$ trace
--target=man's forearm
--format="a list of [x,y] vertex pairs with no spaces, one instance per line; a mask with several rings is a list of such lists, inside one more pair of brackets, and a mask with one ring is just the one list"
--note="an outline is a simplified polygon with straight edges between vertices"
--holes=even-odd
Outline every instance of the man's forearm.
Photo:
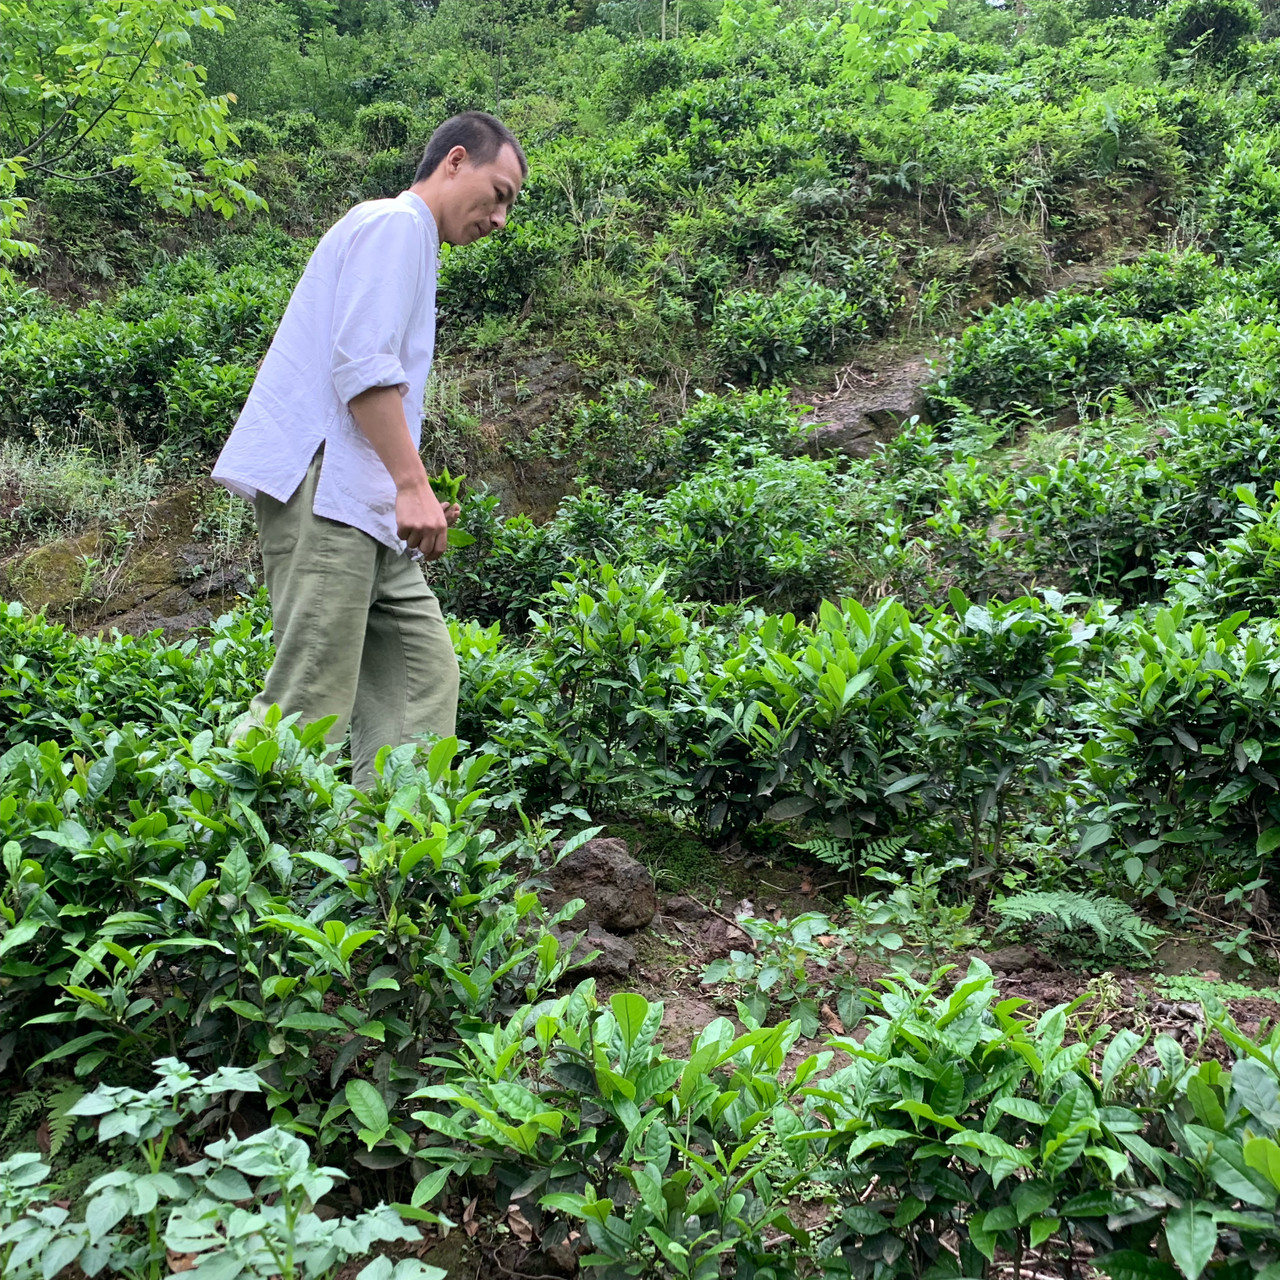
[[426,560],[434,560],[443,555],[447,546],[447,529],[451,515],[456,518],[456,507],[446,512],[438,502],[430,486],[426,472],[409,432],[399,391],[396,387],[379,387],[365,391],[350,401],[350,408],[357,425],[367,437],[395,483],[397,533],[410,551],[420,552]]
[[357,425],[368,439],[394,481],[399,493],[428,487],[428,479],[425,468],[411,438],[404,412],[402,398],[397,387],[374,387],[351,399],[349,406]]

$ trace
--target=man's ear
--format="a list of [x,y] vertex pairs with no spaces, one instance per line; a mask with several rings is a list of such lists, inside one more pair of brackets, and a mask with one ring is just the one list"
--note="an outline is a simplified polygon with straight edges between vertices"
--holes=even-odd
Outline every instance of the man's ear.
[[465,147],[460,144],[451,149],[445,161],[447,172],[451,175],[457,174],[469,158]]

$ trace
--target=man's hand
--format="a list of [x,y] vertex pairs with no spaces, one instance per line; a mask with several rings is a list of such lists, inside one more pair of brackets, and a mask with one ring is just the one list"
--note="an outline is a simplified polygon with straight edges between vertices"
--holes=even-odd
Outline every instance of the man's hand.
[[457,507],[442,508],[424,477],[422,483],[398,488],[396,502],[397,535],[406,542],[409,551],[418,551],[426,561],[434,561],[443,556],[447,548],[447,528],[457,517]]

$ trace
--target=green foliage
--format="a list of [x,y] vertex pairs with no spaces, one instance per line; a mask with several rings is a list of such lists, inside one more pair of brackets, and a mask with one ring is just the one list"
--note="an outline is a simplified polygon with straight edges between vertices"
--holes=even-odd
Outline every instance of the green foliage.
[[[146,1173],[120,1167],[89,1184],[82,1219],[73,1219],[66,1206],[51,1204],[53,1189],[44,1183],[50,1169],[33,1153],[22,1153],[0,1163],[0,1263],[12,1280],[28,1280],[75,1263],[86,1275],[121,1274],[140,1280],[163,1280],[172,1254],[198,1255],[200,1269],[238,1280],[279,1276],[281,1280],[328,1277],[348,1258],[367,1256],[375,1242],[419,1240],[419,1233],[383,1204],[352,1219],[321,1218],[312,1209],[343,1175],[338,1169],[316,1167],[303,1140],[273,1127],[245,1139],[230,1137],[206,1145],[203,1159],[171,1170],[164,1168],[165,1150],[175,1132],[193,1121],[227,1120],[227,1094],[232,1107],[245,1092],[257,1093],[261,1086],[254,1072],[224,1067],[202,1080],[174,1058],[154,1063],[161,1081],[148,1092],[104,1085],[79,1099],[70,1112],[96,1120],[98,1143],[136,1149],[146,1163]],[[395,1266],[395,1280],[444,1280],[444,1271],[408,1260]],[[379,1259],[361,1270],[363,1280],[391,1276],[390,1263]],[[124,1221],[133,1231],[115,1230]]]
[[[1159,928],[1138,915],[1128,904],[1105,894],[1059,891],[1025,892],[995,899],[990,906],[1001,918],[1001,929],[1029,928],[1037,936],[1049,935],[1055,945],[1083,954],[1094,952],[1102,956],[1149,955],[1149,944],[1162,936]],[[1083,933],[1087,929],[1093,933],[1093,942]]]
[[[299,733],[273,719],[232,748],[216,744],[262,674],[235,641],[252,637],[247,618],[222,632],[202,661],[187,647],[103,645],[94,666],[92,645],[14,615],[27,652],[5,662],[20,696],[37,697],[44,681],[64,692],[68,715],[48,706],[40,717],[9,705],[40,746],[19,734],[0,764],[0,818],[5,886],[0,907],[0,951],[6,979],[0,1010],[6,1028],[0,1048],[8,1061],[73,1062],[81,1078],[106,1063],[166,1052],[220,1060],[247,1053],[272,1089],[272,1105],[297,1105],[306,1133],[323,1121],[322,1141],[349,1143],[347,1107],[326,1107],[327,1092],[362,1055],[412,1065],[425,1039],[558,980],[569,954],[549,931],[572,911],[547,922],[534,893],[513,892],[550,833],[499,844],[478,825],[490,807],[478,787],[493,758],[473,757],[451,766],[456,740],[444,740],[418,770],[407,748],[382,762],[388,791],[373,803],[338,781],[324,757],[323,724]],[[130,715],[161,719],[168,735],[162,759],[154,725],[144,739]],[[57,645],[82,648],[61,676]],[[330,992],[343,994],[336,1014],[323,1010]],[[378,1137],[394,1147],[404,1135],[389,1132]],[[121,691],[135,680],[132,703]]]
[[439,1136],[439,1145],[426,1149],[441,1166],[493,1168],[525,1212],[548,1225],[557,1213],[583,1222],[595,1251],[583,1261],[606,1275],[713,1276],[726,1257],[763,1265],[786,1257],[779,1243],[765,1244],[765,1234],[788,1222],[787,1198],[815,1166],[816,1153],[803,1153],[797,1170],[791,1151],[776,1143],[764,1144],[761,1125],[782,1116],[780,1133],[799,1129],[788,1105],[810,1074],[829,1060],[827,1054],[810,1056],[786,1084],[779,1072],[799,1029],[790,1023],[737,1036],[729,1020],[718,1018],[695,1037],[688,1060],[670,1059],[654,1041],[664,1011],[636,994],[616,993],[603,1008],[590,981],[553,1003],[524,1010],[504,1026],[471,1038],[445,1083],[422,1091],[436,1106],[417,1115]]
[[752,951],[731,951],[730,956],[709,963],[701,980],[706,986],[732,982],[741,993],[740,1013],[750,1026],[763,1024],[774,1006],[798,1025],[802,1035],[812,1038],[822,1029],[821,1007],[828,999],[845,1025],[853,1025],[866,1009],[853,968],[860,954],[897,950],[902,938],[886,931],[874,940],[839,927],[821,913],[807,912],[790,920],[782,917],[776,921],[740,916],[737,925],[751,939]]
[[128,424],[124,436],[150,447],[171,439],[199,445],[222,439],[235,419],[288,298],[289,282],[280,274],[243,266],[216,274],[201,260],[188,258],[185,280],[178,266],[157,269],[137,288],[123,292],[112,305],[63,314],[55,321],[20,318],[5,327],[6,340],[0,360],[0,422],[15,438],[41,437],[55,442],[120,440],[121,424]]
[[363,106],[357,111],[354,122],[356,133],[369,152],[402,151],[410,145],[417,123],[412,109],[402,103],[391,101],[380,101]]
[[932,28],[947,7],[947,0],[896,0],[890,5],[878,5],[859,3],[850,7],[842,34],[844,42],[844,72],[853,83],[874,85],[883,78],[899,73],[920,57],[937,37]]
[[1209,1003],[1212,999],[1221,1002],[1242,999],[1262,999],[1280,1003],[1280,990],[1246,985],[1240,982],[1214,981],[1192,974],[1155,976],[1154,981],[1157,990],[1168,999],[1187,1000]]
[[[1129,4],[851,8],[745,0],[711,5],[252,4],[235,24],[172,43],[210,66],[209,93],[236,92],[274,223],[234,237],[146,220],[118,177],[28,176],[2,199],[30,198],[45,257],[114,290],[67,308],[35,289],[0,293],[0,410],[11,543],[112,502],[77,447],[125,458],[199,456],[226,432],[316,233],[354,199],[405,185],[420,132],[460,107],[497,106],[529,144],[532,172],[509,232],[443,259],[441,343],[458,388],[492,370],[495,406],[534,355],[562,356],[584,390],[502,441],[436,440],[452,469],[472,472],[461,532],[433,580],[449,609],[463,676],[458,741],[388,751],[371,794],[355,793],[318,727],[270,721],[233,746],[227,740],[272,655],[263,600],[179,645],[154,636],[84,639],[13,606],[0,624],[0,1068],[28,1074],[1,1117],[10,1141],[44,1119],[59,1167],[97,1135],[116,1165],[64,1178],[94,1188],[61,1211],[46,1162],[21,1154],[0,1168],[0,1262],[20,1276],[37,1255],[115,1269],[107,1237],[137,1275],[165,1266],[165,1244],[233,1274],[323,1273],[404,1227],[385,1209],[358,1226],[310,1213],[335,1161],[411,1218],[484,1194],[554,1249],[580,1231],[604,1275],[971,1277],[1037,1249],[1049,1267],[1088,1248],[1116,1279],[1261,1271],[1275,1258],[1275,1037],[1244,1038],[1206,992],[1206,1025],[1240,1060],[1076,1024],[1067,1008],[1025,1020],[984,971],[867,983],[860,960],[933,967],[974,947],[985,914],[1095,960],[1142,954],[1161,908],[1229,919],[1218,950],[1257,960],[1244,906],[1271,878],[1280,836],[1276,629],[1277,73],[1244,8]],[[676,1060],[661,1047],[659,1006],[573,980],[574,939],[535,894],[562,824],[593,831],[581,806],[655,836],[649,854],[673,881],[714,875],[712,842],[743,834],[804,850],[848,881],[842,906],[738,923],[749,940],[707,974],[738,998],[744,1036],[717,1020]],[[929,409],[867,458],[824,458],[785,385],[871,341],[959,323],[934,376]],[[134,1088],[155,1057],[224,1064],[262,1102],[255,1138],[229,1137],[233,1089],[192,1104],[198,1075],[171,1063],[160,1092]],[[579,481],[547,521],[508,516],[474,476],[516,468]],[[1032,301],[1054,269],[1127,239],[1123,264]],[[825,1026],[845,1033],[794,1070],[787,1052]],[[500,414],[472,400],[447,427]],[[857,401],[860,365],[839,374]]]
[[441,266],[439,286],[442,322],[458,324],[496,316],[511,316],[520,312],[540,287],[550,269],[560,258],[566,246],[567,234],[561,227],[541,227],[532,219],[519,221],[508,233],[493,237],[466,251],[446,250]]
[[[954,1231],[963,1270],[978,1275],[998,1250],[1072,1249],[1087,1241],[1112,1276],[1157,1267],[1153,1249],[1167,1250],[1188,1279],[1200,1273],[1193,1260],[1220,1248],[1232,1260],[1263,1257],[1275,1228],[1276,1175],[1269,1165],[1277,1082],[1270,1041],[1250,1043],[1213,1001],[1208,1006],[1209,1023],[1242,1056],[1233,1069],[1189,1058],[1172,1038],[1160,1036],[1138,1066],[1147,1038],[1099,1027],[1086,1041],[1068,1037],[1071,1006],[1057,1006],[1033,1022],[1017,1016],[1017,1002],[1001,1001],[988,969],[977,960],[954,985],[895,976],[863,994],[871,1009],[857,1038],[838,1037],[783,1079],[777,1072],[798,1029],[793,1022],[737,1036],[722,1018],[694,1037],[686,1060],[669,1060],[653,1043],[662,1008],[632,994],[615,994],[604,1010],[589,983],[468,1040],[447,1081],[421,1093],[435,1105],[418,1115],[433,1131],[430,1160],[440,1168],[489,1170],[547,1242],[565,1238],[561,1215],[584,1224],[596,1251],[583,1260],[606,1275],[701,1276],[726,1256],[791,1277],[818,1261],[828,1275],[859,1275],[878,1265],[889,1275],[920,1275],[943,1256],[941,1240]],[[825,1203],[828,1229],[813,1237],[790,1218],[788,1199],[800,1189]],[[430,1203],[444,1179],[428,1177],[420,1202]]]
[[1170,58],[1185,57],[1189,53],[1193,59],[1228,71],[1241,69],[1245,61],[1244,45],[1258,29],[1260,17],[1257,7],[1246,0],[1180,0],[1164,11],[1163,22],[1166,50]]
[[1252,486],[1237,486],[1236,496],[1240,499],[1236,524],[1240,533],[1204,550],[1188,552],[1186,566],[1167,568],[1163,575],[1169,585],[1169,595],[1195,613],[1218,619],[1226,617],[1238,609],[1246,609],[1254,615],[1266,615],[1280,592],[1280,537],[1276,526],[1280,518],[1280,502],[1263,511]]
[[1169,903],[1182,880],[1229,849],[1235,876],[1272,852],[1280,835],[1280,806],[1276,798],[1272,658],[1274,635],[1270,620],[1250,627],[1241,612],[1213,626],[1184,624],[1184,605],[1158,611],[1151,629],[1134,624],[1131,649],[1118,653],[1110,674],[1093,689],[1082,716],[1098,735],[1080,748],[1098,804],[1092,844],[1115,839],[1114,856],[1132,885]]
[[830,360],[845,341],[867,332],[867,324],[842,293],[804,280],[784,284],[770,297],[751,290],[726,294],[717,305],[712,341],[726,368],[735,375],[772,380],[795,369],[797,363],[807,358]]

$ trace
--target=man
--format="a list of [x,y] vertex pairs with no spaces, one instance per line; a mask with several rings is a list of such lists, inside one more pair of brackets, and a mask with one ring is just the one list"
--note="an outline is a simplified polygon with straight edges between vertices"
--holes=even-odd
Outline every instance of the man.
[[431,136],[411,187],[396,198],[368,201],[351,209],[319,242],[292,297],[239,418],[214,468],[214,478],[254,503],[273,620],[276,657],[239,735],[274,704],[306,723],[336,714],[329,741],[338,741],[350,725],[354,783],[363,789],[375,782],[376,752],[428,732],[445,736],[454,732],[459,672],[447,627],[418,562],[439,559],[458,508],[444,509],[434,496],[418,452],[423,396],[434,351],[437,263],[440,244],[468,245],[503,227],[528,170],[515,136],[493,116],[473,111],[449,119]]

